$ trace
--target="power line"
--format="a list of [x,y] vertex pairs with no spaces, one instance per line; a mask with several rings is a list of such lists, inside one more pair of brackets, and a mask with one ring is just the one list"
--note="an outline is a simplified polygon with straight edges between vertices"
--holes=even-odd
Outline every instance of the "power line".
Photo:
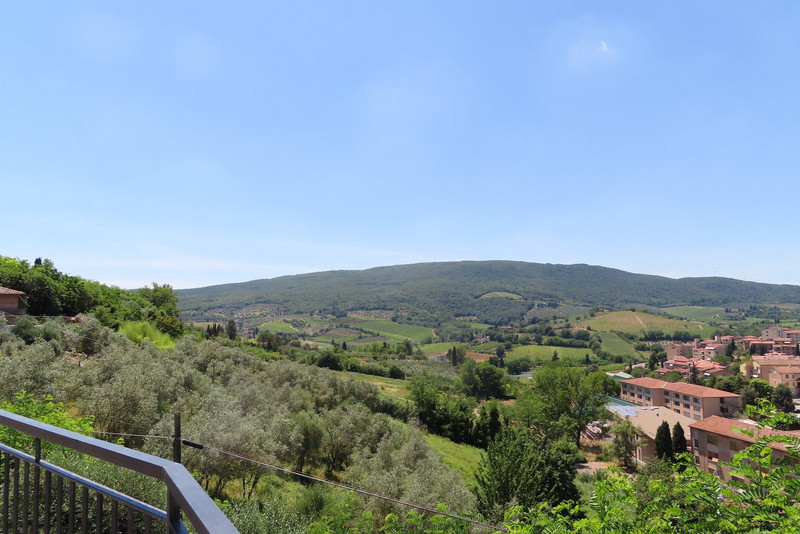
[[248,458],[239,454],[226,451],[204,444],[204,448],[245,461],[266,467],[275,470],[325,484],[386,501],[421,510],[431,513],[448,517],[480,526],[491,528],[496,530],[507,531],[504,527],[490,524],[439,510],[425,506],[404,501],[391,497],[371,492],[343,484],[312,476],[304,473],[265,462]]
[[[457,520],[503,532],[507,532],[506,527],[491,524],[472,519],[422,505],[412,503],[388,496],[361,489],[351,486],[317,477],[302,472],[254,459],[232,452],[223,450],[204,443],[182,439],[182,444],[198,449],[205,449],[234,458],[281,472],[310,480],[374,498],[379,499],[434,514],[448,517]],[[118,433],[95,431],[93,433],[125,437],[136,437],[167,440],[172,440],[175,436],[144,435],[140,434]]]

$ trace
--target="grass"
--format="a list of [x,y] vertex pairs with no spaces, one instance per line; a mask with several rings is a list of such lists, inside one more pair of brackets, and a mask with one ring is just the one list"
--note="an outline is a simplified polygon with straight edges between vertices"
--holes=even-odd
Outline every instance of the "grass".
[[473,487],[476,485],[475,474],[475,470],[483,454],[481,449],[469,445],[452,443],[449,439],[428,433],[426,436],[426,440],[431,447],[441,456],[444,463],[460,473],[467,487]]
[[700,321],[705,322],[718,321],[721,319],[716,316],[725,313],[725,308],[721,307],[682,306],[677,306],[675,307],[663,308],[664,311],[676,317],[683,318],[694,321]]
[[378,388],[380,392],[388,396],[400,399],[406,399],[409,393],[409,384],[406,380],[383,377],[352,372],[342,372],[345,376],[349,376],[357,380],[373,384]]
[[470,328],[476,330],[480,331],[484,331],[492,326],[492,325],[487,324],[485,323],[469,322],[468,324]]
[[596,332],[602,339],[602,349],[615,355],[620,354],[620,355],[624,354],[635,355],[637,354],[632,345],[613,332]]
[[387,320],[371,320],[371,321],[358,322],[357,326],[363,329],[373,331],[388,337],[402,341],[409,339],[416,342],[421,343],[432,338],[432,329],[420,326],[400,324]]
[[259,330],[272,332],[275,333],[279,333],[296,334],[297,330],[287,323],[275,321],[264,323],[259,326]]
[[483,295],[478,298],[482,299],[499,298],[504,298],[514,300],[522,300],[522,296],[513,293],[500,291],[496,291],[494,292],[490,292]]
[[643,312],[621,311],[614,311],[594,318],[586,322],[594,331],[636,333],[642,333],[649,330],[657,330],[667,334],[672,334],[678,331],[687,331],[700,337],[708,337],[716,330],[709,325],[698,321],[686,321]]
[[558,356],[561,361],[570,361],[583,362],[586,354],[593,356],[591,350],[587,348],[562,347],[533,345],[525,345],[513,349],[507,357],[509,359],[515,359],[523,357],[527,357],[534,361],[538,360],[543,362],[552,361],[553,351],[558,351]]
[[137,343],[141,343],[146,340],[161,349],[173,348],[175,344],[174,340],[168,335],[159,331],[155,326],[150,323],[142,321],[143,322],[125,322],[120,326],[119,331],[129,339]]

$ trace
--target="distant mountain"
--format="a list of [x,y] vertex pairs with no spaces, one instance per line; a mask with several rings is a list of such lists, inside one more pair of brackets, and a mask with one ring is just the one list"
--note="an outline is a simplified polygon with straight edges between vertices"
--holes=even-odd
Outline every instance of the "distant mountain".
[[[447,319],[460,316],[475,316],[484,322],[497,323],[519,318],[538,304],[566,304],[615,308],[638,306],[664,307],[677,305],[738,306],[753,304],[800,304],[800,286],[767,284],[717,277],[671,279],[667,277],[629,273],[621,270],[583,264],[565,265],[502,261],[459,261],[379,267],[357,271],[334,271],[297,275],[178,291],[181,309],[190,321],[223,315],[249,307],[254,307],[289,313],[306,313],[318,310],[347,312],[357,310],[389,310],[427,314]],[[514,298],[502,298],[509,293]]]

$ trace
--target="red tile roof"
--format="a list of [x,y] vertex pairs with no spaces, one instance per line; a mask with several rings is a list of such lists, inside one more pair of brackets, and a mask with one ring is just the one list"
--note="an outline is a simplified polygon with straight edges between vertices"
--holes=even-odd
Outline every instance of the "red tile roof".
[[11,289],[0,286],[0,294],[11,295],[25,295],[25,293],[24,292]]
[[800,366],[779,366],[773,368],[771,372],[776,372],[784,374],[793,374],[800,373]]
[[677,382],[673,383],[657,379],[646,377],[635,379],[625,380],[622,382],[638,386],[657,389],[663,389],[669,391],[705,398],[738,397],[739,395],[718,389],[697,385]]
[[[739,420],[725,418],[717,416],[711,416],[689,425],[690,429],[695,429],[707,432],[741,440],[751,443],[755,443],[756,439],[761,436],[782,435],[796,437],[800,438],[800,431],[781,431],[773,430],[768,428],[760,429],[751,423]],[[781,443],[774,443],[770,447],[781,450],[786,450],[785,444]],[[748,430],[754,433],[752,438],[746,434],[735,430],[736,428]]]
[[737,394],[709,387],[692,384],[676,382],[677,383],[671,383],[663,389],[675,392],[705,398],[734,398],[740,396]]
[[665,381],[648,377],[642,377],[622,381],[622,382],[630,384],[637,386],[652,388],[661,388],[670,383]]

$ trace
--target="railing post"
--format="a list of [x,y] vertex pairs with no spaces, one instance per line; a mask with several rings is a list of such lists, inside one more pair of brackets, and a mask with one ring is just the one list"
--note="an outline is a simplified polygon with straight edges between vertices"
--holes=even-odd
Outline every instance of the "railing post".
[[173,447],[173,461],[177,463],[182,463],[181,446],[182,441],[181,430],[181,416],[180,412],[174,412],[174,424]]
[[181,528],[182,526],[181,513],[179,505],[172,493],[173,492],[168,491],[167,498],[167,505],[166,509],[167,517],[167,526],[169,534],[181,534],[185,531]]
[[[168,491],[167,500],[167,525],[169,530],[169,534],[180,534],[181,520],[180,508],[173,495],[172,492]],[[181,439],[182,441],[181,430],[181,416],[180,412],[174,412],[173,457],[173,461],[180,464],[182,460]]]

